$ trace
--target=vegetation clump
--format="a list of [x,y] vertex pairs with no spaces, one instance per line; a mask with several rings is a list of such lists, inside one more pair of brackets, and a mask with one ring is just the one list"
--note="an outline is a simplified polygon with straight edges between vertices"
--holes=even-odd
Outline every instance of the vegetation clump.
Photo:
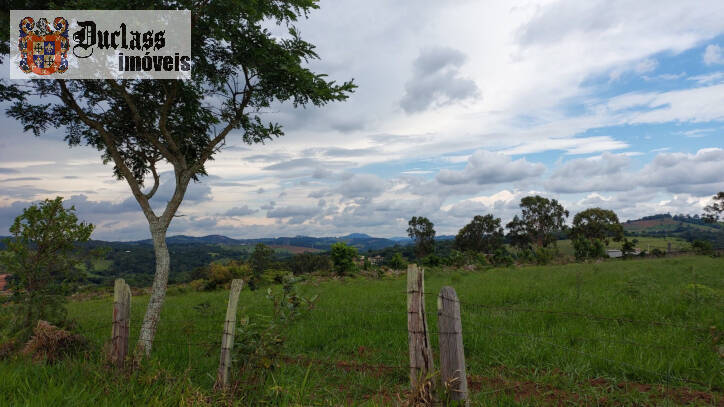
[[89,241],[94,226],[78,220],[74,207],[67,209],[63,207],[63,198],[58,197],[52,200],[48,199],[27,208],[14,221],[10,229],[11,237],[5,240],[6,250],[5,255],[0,256],[0,261],[4,267],[12,276],[10,280],[12,316],[6,328],[10,336],[23,343],[28,338],[40,319],[56,324],[64,324],[66,320],[66,296],[72,293],[75,284],[82,276],[79,266],[82,262],[77,253],[76,244]]

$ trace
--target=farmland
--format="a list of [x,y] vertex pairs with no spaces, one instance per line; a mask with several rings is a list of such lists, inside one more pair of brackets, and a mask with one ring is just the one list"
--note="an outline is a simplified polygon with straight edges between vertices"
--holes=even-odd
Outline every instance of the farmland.
[[[724,287],[721,258],[693,257],[601,262],[593,264],[508,268],[468,271],[432,269],[426,270],[426,303],[430,327],[436,327],[435,294],[445,284],[455,287],[461,302],[464,339],[472,401],[475,405],[580,403],[674,405],[688,402],[721,406],[724,383],[721,360]],[[147,405],[202,405],[218,401],[239,405],[390,405],[404,398],[408,386],[405,275],[386,275],[379,279],[312,277],[297,286],[303,297],[319,296],[313,309],[283,327],[284,343],[260,381],[237,381],[232,395],[212,391],[228,291],[196,292],[184,287],[171,288],[163,313],[152,360],[132,371],[118,373],[103,362],[99,350],[110,334],[110,297],[70,303],[70,313],[81,331],[96,345],[96,351],[49,366],[14,358],[0,363],[0,405],[131,405],[143,402]],[[253,325],[267,321],[273,309],[264,292],[243,290],[238,318]],[[133,298],[131,333],[136,336],[147,298],[142,296]],[[435,350],[437,336],[431,336]]]

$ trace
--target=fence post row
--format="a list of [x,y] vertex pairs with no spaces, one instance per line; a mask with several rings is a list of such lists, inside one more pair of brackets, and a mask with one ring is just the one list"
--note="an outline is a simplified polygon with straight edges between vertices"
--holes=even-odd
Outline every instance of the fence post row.
[[408,322],[408,330],[410,365],[410,383],[413,390],[417,389],[420,383],[420,378],[424,381],[426,376],[434,370],[433,360],[424,303],[424,270],[419,268],[414,264],[408,265],[407,276],[407,300]]
[[234,341],[234,337],[239,296],[243,286],[243,280],[239,279],[234,279],[231,284],[229,299],[224,326],[221,349],[220,362],[217,375],[216,388],[227,388],[229,379],[229,369],[231,365],[231,352],[233,348]]
[[448,386],[450,400],[465,401],[465,406],[469,405],[466,372],[460,311],[460,303],[453,287],[446,286],[442,288],[439,294],[437,303],[438,313],[438,326],[440,358],[441,381]]
[[129,285],[122,279],[116,279],[114,286],[113,317],[111,345],[111,362],[119,367],[123,366],[128,355],[130,322],[131,292]]

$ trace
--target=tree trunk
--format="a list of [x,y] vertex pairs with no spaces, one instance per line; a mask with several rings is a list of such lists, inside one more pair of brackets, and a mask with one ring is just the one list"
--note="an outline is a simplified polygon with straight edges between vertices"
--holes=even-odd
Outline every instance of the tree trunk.
[[156,224],[150,226],[156,260],[156,270],[153,283],[151,295],[141,329],[137,345],[137,349],[143,352],[145,356],[149,356],[151,351],[157,327],[160,317],[161,310],[165,297],[167,288],[170,269],[170,257],[166,242],[166,238],[167,226]]

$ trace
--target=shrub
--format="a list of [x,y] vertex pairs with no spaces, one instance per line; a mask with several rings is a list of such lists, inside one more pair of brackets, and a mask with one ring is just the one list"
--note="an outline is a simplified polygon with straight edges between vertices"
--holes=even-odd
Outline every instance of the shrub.
[[285,277],[282,292],[276,293],[269,287],[266,297],[273,305],[273,313],[271,317],[254,321],[247,316],[241,318],[237,332],[236,346],[234,347],[235,359],[239,361],[239,370],[244,381],[254,383],[263,382],[267,377],[278,365],[286,338],[283,334],[292,323],[313,309],[317,297],[306,298],[299,294],[296,284],[300,279],[293,277]]
[[388,259],[384,259],[387,266],[394,270],[403,270],[407,268],[407,261],[403,257],[400,252],[396,252]]
[[443,264],[443,259],[435,254],[430,254],[422,259],[422,264],[426,266],[433,267],[437,267]]
[[707,241],[700,240],[696,240],[692,242],[692,247],[695,253],[703,255],[709,255],[713,253],[713,247],[711,242]]
[[357,248],[350,246],[343,242],[336,242],[331,247],[331,256],[334,266],[335,272],[339,275],[344,275],[353,271],[355,267],[354,259],[357,257]]
[[252,274],[248,281],[249,287],[252,291],[256,289],[261,278],[264,272],[271,264],[274,254],[274,250],[262,243],[258,243],[253,251],[249,260],[251,267]]
[[14,301],[19,307],[11,324],[12,333],[21,342],[25,341],[39,320],[46,320],[59,324],[65,322],[66,316],[65,304],[67,295],[71,293],[75,284],[81,278],[80,267],[82,261],[77,257],[76,243],[88,241],[93,230],[93,225],[78,221],[73,207],[65,210],[61,196],[53,200],[46,200],[25,209],[22,214],[16,218],[10,229],[11,237],[5,240],[6,250],[4,255],[0,256],[0,262],[13,277],[10,282]]
[[491,263],[496,266],[503,266],[507,267],[512,265],[514,262],[512,257],[505,247],[499,247],[495,251],[490,258]]
[[590,239],[579,237],[572,241],[576,259],[579,260],[602,258],[606,257],[606,251],[604,242],[599,239]]
[[551,263],[553,259],[557,256],[558,252],[557,247],[538,247],[535,251],[535,258],[536,264],[541,265],[546,265]]
[[88,343],[83,337],[58,328],[45,321],[40,320],[33,331],[33,335],[21,351],[22,354],[30,357],[36,361],[40,361],[44,360],[50,363],[54,363],[66,357],[71,356],[88,348]]

